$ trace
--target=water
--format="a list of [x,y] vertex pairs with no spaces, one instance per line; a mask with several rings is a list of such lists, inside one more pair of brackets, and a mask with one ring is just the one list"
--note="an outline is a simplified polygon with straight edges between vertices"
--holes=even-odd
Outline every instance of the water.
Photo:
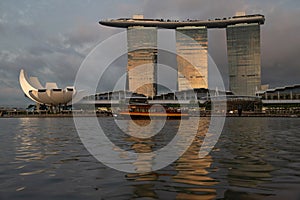
[[[211,153],[202,159],[198,159],[198,153],[208,125],[208,119],[201,119],[199,132],[193,143],[184,155],[172,164],[160,170],[144,174],[135,174],[116,171],[100,163],[86,150],[77,134],[72,118],[24,118],[12,119],[0,119],[0,199],[231,199],[300,199],[300,118],[227,118],[221,137]],[[149,151],[153,148],[160,148],[168,143],[173,136],[179,122],[172,120],[163,128],[161,133],[152,138],[141,141],[126,135],[118,135],[112,118],[98,118],[101,124],[107,126],[107,134],[115,135],[113,140],[118,146],[127,149],[131,148],[135,151]],[[145,167],[148,163],[142,162],[136,166]],[[142,120],[139,125],[144,125]]]

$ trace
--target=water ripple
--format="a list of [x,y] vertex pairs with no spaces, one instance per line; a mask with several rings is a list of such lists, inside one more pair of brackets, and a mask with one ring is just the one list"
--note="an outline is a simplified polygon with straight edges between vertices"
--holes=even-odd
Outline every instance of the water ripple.
[[[287,198],[291,200],[299,199],[300,167],[300,119],[284,118],[227,118],[221,137],[211,153],[202,159],[197,156],[208,128],[209,118],[202,118],[200,124],[197,136],[186,152],[174,163],[158,171],[144,174],[128,174],[116,171],[101,164],[88,153],[78,137],[72,119],[25,119],[0,119],[0,146],[1,150],[0,175],[0,199],[125,199],[268,199],[280,199]],[[119,134],[113,126],[112,118],[100,118],[101,124],[107,126],[108,135],[114,137],[113,141],[120,147],[138,152],[150,152],[154,149],[158,149],[167,144],[174,135],[177,122],[173,121],[163,128],[163,133],[158,134],[154,137],[141,140],[125,135]],[[136,163],[137,167],[148,168],[154,156],[144,157]],[[120,156],[127,158],[125,154]]]

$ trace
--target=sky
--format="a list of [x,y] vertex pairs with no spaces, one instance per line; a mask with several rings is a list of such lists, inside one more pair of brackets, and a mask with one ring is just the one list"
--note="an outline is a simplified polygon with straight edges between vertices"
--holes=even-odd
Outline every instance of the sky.
[[[25,107],[32,102],[26,98],[20,88],[18,78],[20,69],[25,69],[29,76],[38,76],[43,85],[47,82],[55,82],[63,88],[74,84],[74,79],[79,68],[86,57],[97,44],[122,31],[122,29],[100,26],[98,22],[104,19],[130,17],[135,14],[142,14],[147,18],[160,18],[184,20],[189,19],[213,19],[234,16],[236,12],[243,11],[247,14],[264,14],[266,19],[265,23],[261,28],[261,48],[262,84],[269,84],[271,88],[287,85],[299,84],[300,70],[300,0],[294,0],[185,0],[111,0],[107,1],[101,0],[89,0],[85,1],[77,0],[0,0],[0,106],[19,107]],[[226,37],[224,28],[209,30],[209,53],[215,62],[223,76],[226,85],[228,85],[228,72],[226,48]],[[112,69],[119,73],[126,68],[126,60],[123,56],[114,63]],[[110,90],[109,82],[102,86],[102,90]],[[114,71],[110,69],[109,74],[113,80]]]

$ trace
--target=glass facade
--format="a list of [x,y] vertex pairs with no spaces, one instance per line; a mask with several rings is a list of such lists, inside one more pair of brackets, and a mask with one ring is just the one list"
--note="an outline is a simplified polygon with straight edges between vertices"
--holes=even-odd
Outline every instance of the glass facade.
[[254,96],[256,91],[260,90],[261,84],[261,69],[260,46],[260,24],[240,24],[236,25],[228,26],[226,30],[227,38],[227,51],[228,55],[229,75],[229,89],[236,95],[249,95]]
[[155,96],[157,91],[156,87],[157,59],[157,28],[153,27],[142,27],[139,26],[135,27],[128,27],[127,32],[128,56],[127,72],[128,86],[128,91],[134,92],[148,96]]
[[194,88],[208,88],[208,50],[207,27],[177,27],[176,30],[176,45],[177,55],[178,77],[178,91],[186,90]]

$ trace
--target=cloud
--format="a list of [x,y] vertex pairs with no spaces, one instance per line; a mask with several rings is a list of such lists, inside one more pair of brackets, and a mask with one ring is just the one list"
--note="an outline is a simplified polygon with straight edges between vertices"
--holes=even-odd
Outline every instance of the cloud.
[[[26,101],[20,91],[18,80],[19,71],[23,67],[30,75],[40,77],[41,81],[53,81],[62,86],[71,85],[74,80],[77,71],[81,63],[87,55],[98,43],[123,30],[101,26],[97,23],[101,19],[109,18],[130,17],[134,14],[143,14],[149,18],[192,19],[210,19],[233,16],[237,11],[244,11],[248,14],[260,13],[266,15],[266,24],[261,27],[262,75],[263,83],[268,83],[272,86],[299,83],[299,73],[300,31],[300,25],[298,21],[300,17],[300,2],[295,0],[268,0],[264,1],[228,0],[224,1],[216,0],[171,0],[155,1],[151,0],[93,1],[88,2],[76,1],[71,3],[62,1],[41,1],[37,2],[30,0],[16,3],[9,1],[0,2],[0,78],[1,82],[0,91],[6,92],[7,96],[1,96],[0,105],[9,102],[22,104]],[[226,80],[227,72],[226,37],[224,29],[209,30],[209,52]],[[107,73],[110,77],[117,76],[125,70],[121,67],[126,67],[126,59],[117,60]],[[115,82],[107,79],[107,86],[100,86],[105,89]],[[112,70],[116,70],[115,75]]]
[[[273,87],[285,84],[290,84],[297,83],[299,79],[299,62],[297,58],[300,50],[300,25],[297,19],[300,19],[300,5],[299,1],[288,0],[282,1],[260,1],[256,0],[252,1],[234,0],[223,1],[213,0],[208,1],[202,0],[189,0],[185,1],[175,0],[167,0],[159,2],[156,1],[146,1],[144,13],[146,17],[161,18],[182,19],[193,18],[198,19],[219,18],[232,16],[238,11],[244,11],[248,14],[260,13],[265,15],[266,21],[265,25],[261,26],[261,42],[262,64],[262,83],[268,83]],[[224,30],[218,29],[209,30],[209,52],[219,68],[226,82],[228,81],[226,46],[226,34]]]
[[264,83],[269,83],[274,86],[279,86],[281,85],[299,83],[299,58],[298,60],[300,49],[300,26],[296,19],[300,19],[300,14],[299,10],[295,10],[290,8],[282,7],[275,7],[274,9],[266,14],[266,24],[262,28],[262,34],[261,38],[262,48],[262,74]]
[[[0,74],[1,82],[6,84],[1,84],[2,90],[6,92],[5,97],[1,97],[0,101],[0,105],[6,104],[7,100],[11,98],[16,103],[19,96],[19,104],[23,104],[24,100],[24,96],[20,94],[20,89],[18,81],[18,75],[22,67],[28,72],[30,76],[35,76],[39,77],[42,83],[49,82],[57,82],[59,86],[64,87],[69,85],[73,85],[76,73],[81,63],[87,54],[95,45],[100,38],[99,31],[94,28],[79,26],[74,32],[66,31],[65,33],[61,33],[59,37],[47,34],[47,31],[41,31],[37,34],[37,29],[32,28],[32,25],[11,26],[11,24],[6,24],[7,35],[4,38],[10,41],[5,50],[0,50],[0,70],[2,73]],[[10,39],[12,36],[19,39],[15,40]],[[20,42],[20,40],[25,40],[25,42]],[[18,90],[18,93],[12,93]]]
[[[3,106],[8,107],[12,107],[19,106],[24,108],[28,107],[27,106],[30,102],[24,95],[24,94],[20,89],[16,88],[5,87],[1,87],[0,90],[0,101],[1,107]],[[20,103],[20,98],[23,98],[23,101],[21,102]]]
[[165,18],[172,18],[185,19],[189,18],[204,19],[220,17],[225,16],[230,16],[234,15],[236,11],[245,10],[243,1],[237,0],[229,0],[225,1],[213,0],[208,1],[204,0],[189,0],[185,1],[177,0],[165,0],[160,2],[152,1],[147,1],[145,8],[145,12],[144,10],[145,15],[152,17]]

